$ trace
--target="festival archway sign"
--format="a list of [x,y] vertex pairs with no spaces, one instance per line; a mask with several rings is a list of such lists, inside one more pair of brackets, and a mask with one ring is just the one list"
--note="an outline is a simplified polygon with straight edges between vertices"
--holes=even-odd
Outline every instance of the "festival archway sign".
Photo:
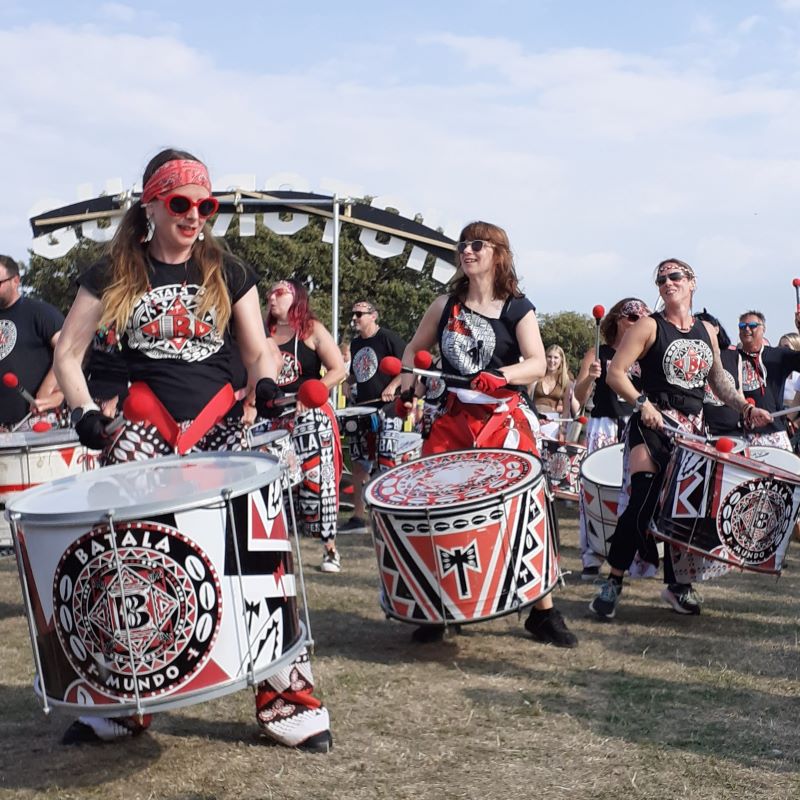
[[[255,236],[257,216],[261,217],[265,227],[279,235],[292,235],[306,226],[312,216],[326,219],[322,240],[332,245],[332,332],[338,344],[339,316],[339,239],[342,224],[351,224],[360,227],[359,241],[371,256],[382,259],[400,256],[412,245],[404,267],[420,272],[431,255],[434,259],[432,277],[439,283],[446,284],[454,273],[455,240],[421,223],[384,209],[374,207],[358,199],[291,190],[257,191],[233,189],[213,194],[219,202],[219,211],[213,222],[213,234],[224,237],[237,215],[239,236]],[[40,213],[30,218],[34,239],[30,249],[39,256],[52,259],[64,256],[83,238],[105,243],[111,239],[124,213],[141,196],[139,191],[127,191],[84,200]]]

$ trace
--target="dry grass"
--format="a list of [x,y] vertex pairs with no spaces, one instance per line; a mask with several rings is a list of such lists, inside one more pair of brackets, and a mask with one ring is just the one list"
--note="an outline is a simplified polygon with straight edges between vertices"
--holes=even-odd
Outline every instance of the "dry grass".
[[[306,569],[317,649],[313,664],[321,694],[332,712],[335,749],[329,756],[310,756],[265,744],[257,738],[251,697],[246,692],[158,717],[150,734],[122,745],[62,747],[58,740],[67,720],[62,714],[45,719],[30,688],[32,665],[13,560],[0,562],[0,731],[0,798],[168,798],[172,800],[334,798],[570,798],[693,798],[795,798],[800,796],[800,701],[797,602],[800,561],[790,553],[789,568],[780,582],[751,575],[733,575],[704,588],[706,606],[700,618],[680,617],[661,605],[656,581],[627,584],[616,622],[594,622],[586,607],[594,589],[571,576],[556,600],[580,638],[580,648],[568,652],[532,643],[515,617],[481,624],[442,644],[418,646],[409,642],[410,627],[385,620],[377,605],[375,556],[368,536],[350,536],[340,542],[345,572],[337,576]],[[563,514],[564,568],[578,570],[575,514]],[[318,544],[302,542],[307,564],[319,564]]]

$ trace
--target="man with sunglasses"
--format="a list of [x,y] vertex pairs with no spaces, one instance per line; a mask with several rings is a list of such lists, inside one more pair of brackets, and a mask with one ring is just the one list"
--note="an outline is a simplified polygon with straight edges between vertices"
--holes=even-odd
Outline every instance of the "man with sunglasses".
[[[742,361],[742,387],[745,397],[752,400],[756,406],[771,413],[780,410],[783,405],[783,393],[785,380],[794,371],[800,371],[800,352],[789,348],[768,346],[764,342],[766,327],[765,316],[759,311],[751,310],[743,313],[739,319],[739,349]],[[746,431],[745,436],[749,443],[792,450],[787,430],[785,417],[778,417],[757,431]],[[800,315],[796,315],[795,323],[800,329]]]
[[48,419],[51,423],[57,421],[55,411],[63,405],[63,396],[58,387],[52,368],[53,354],[64,320],[63,315],[50,304],[22,295],[20,288],[20,276],[18,263],[8,256],[0,255],[0,374],[12,373],[17,377],[19,387],[24,387],[35,399],[35,409],[31,407],[18,390],[0,384],[0,430],[13,428],[29,430],[33,422],[49,412]]
[[400,384],[400,375],[392,378],[379,372],[380,361],[387,356],[402,358],[406,343],[394,332],[378,325],[379,315],[376,306],[367,300],[355,302],[352,309],[351,325],[355,334],[350,346],[351,352],[350,374],[345,384],[345,394],[358,405],[371,406],[376,410],[374,431],[361,431],[350,437],[351,461],[353,485],[353,514],[350,520],[339,528],[340,532],[366,532],[363,488],[376,464],[380,471],[394,466],[398,435],[402,427],[402,419],[384,411],[382,407],[393,401]]

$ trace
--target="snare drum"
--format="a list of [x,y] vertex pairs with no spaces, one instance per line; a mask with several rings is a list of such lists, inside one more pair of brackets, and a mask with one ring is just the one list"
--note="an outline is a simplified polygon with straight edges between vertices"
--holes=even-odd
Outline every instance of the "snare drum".
[[408,462],[421,457],[423,441],[421,434],[413,432],[398,432],[397,447],[395,458],[397,464]]
[[585,528],[588,545],[593,552],[607,557],[610,546],[610,539],[614,532],[617,523],[619,495],[622,488],[624,444],[616,444],[596,450],[585,457],[580,466],[580,489],[582,494]]
[[[4,508],[16,495],[27,489],[60,477],[77,474],[94,466],[94,457],[80,443],[74,429],[58,429],[41,433],[29,432],[0,433],[0,508]],[[0,546],[8,546],[11,542],[11,531],[3,516],[0,520]]]
[[585,457],[587,452],[585,447],[575,443],[558,441],[554,439],[542,438],[542,459],[553,496],[559,499],[577,501],[579,496],[579,480],[581,463]]
[[388,617],[415,624],[467,623],[484,620],[514,612],[539,600],[555,587],[559,574],[556,549],[548,521],[546,492],[541,464],[537,457],[518,451],[495,449],[475,449],[427,456],[395,467],[373,480],[365,489],[365,501],[369,509],[381,583],[381,604]]
[[298,486],[302,481],[302,469],[294,449],[289,431],[282,429],[273,429],[259,425],[249,429],[247,434],[249,449],[255,451],[269,453],[277,457],[281,466],[285,468],[291,486]]
[[306,642],[305,630],[299,621],[290,541],[282,502],[281,469],[273,455],[229,452],[132,462],[65,478],[28,491],[12,500],[7,510],[18,547],[20,574],[37,668],[36,690],[48,711],[50,704],[83,714],[113,716],[159,711],[200,702],[255,684],[291,664]]
[[[771,574],[779,574],[800,507],[800,476],[797,469],[800,459],[787,453],[796,462],[792,473],[769,463],[767,453],[763,462],[737,454],[723,454],[711,447],[698,443],[681,441],[677,442],[665,475],[665,479],[652,522],[652,531],[655,536],[702,557],[702,561],[714,560],[727,566]],[[726,570],[700,564],[691,579],[704,579],[706,568],[717,575]]]
[[338,409],[334,412],[338,422],[341,435],[354,435],[358,433],[365,432],[369,433],[378,431],[380,427],[380,417],[379,413],[375,408],[366,406],[351,406],[342,409]]

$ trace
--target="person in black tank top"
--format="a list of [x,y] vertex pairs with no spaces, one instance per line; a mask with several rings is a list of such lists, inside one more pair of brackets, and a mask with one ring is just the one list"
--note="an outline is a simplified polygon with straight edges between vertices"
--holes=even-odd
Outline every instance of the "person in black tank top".
[[[507,447],[538,455],[535,438],[539,423],[529,405],[525,387],[545,373],[545,358],[534,307],[519,289],[508,237],[503,229],[485,222],[472,222],[462,230],[457,247],[456,264],[458,271],[449,285],[450,294],[438,297],[427,310],[403,356],[405,365],[413,366],[415,354],[439,346],[443,372],[466,377],[464,384],[448,386],[448,396],[444,411],[432,424],[430,434],[423,447],[424,455],[477,447]],[[574,647],[578,640],[568,629],[559,611],[554,608],[551,594],[533,604],[525,626],[535,640],[563,647]],[[418,628],[413,635],[415,642],[442,639],[443,628],[429,625]],[[415,376],[403,373],[401,399],[410,410]]]
[[[308,534],[323,539],[322,572],[337,573],[341,570],[340,559],[335,543],[338,509],[338,492],[342,469],[342,458],[338,427],[332,407],[329,402],[319,408],[310,409],[297,402],[294,413],[272,421],[272,428],[283,428],[290,431],[294,448],[300,462],[303,478],[299,491],[300,518]],[[304,382],[310,379],[321,379],[330,392],[345,378],[344,364],[340,351],[333,338],[309,307],[309,297],[306,288],[297,280],[285,280],[275,284],[268,293],[267,331],[282,353],[282,366],[276,382],[285,393],[296,393]]]
[[[592,409],[586,432],[587,456],[599,449],[613,445],[620,441],[625,426],[633,410],[632,406],[620,398],[607,384],[607,369],[626,332],[641,318],[652,313],[643,300],[633,297],[628,297],[616,302],[600,322],[600,333],[604,341],[599,348],[599,359],[593,348],[586,352],[581,363],[574,390],[575,398],[583,408],[592,397]],[[581,493],[579,503],[579,542],[583,570],[581,576],[583,580],[593,580],[598,576],[600,567],[605,560],[605,550],[601,553],[595,552],[589,545],[589,527],[597,524],[588,518],[583,493]],[[629,372],[629,377],[638,391],[641,387],[639,365],[635,361]],[[602,532],[597,530],[593,540],[602,539]]]
[[[614,618],[625,572],[629,567],[638,548],[651,558],[656,550],[648,530],[672,447],[672,438],[665,433],[665,419],[672,428],[703,434],[702,409],[706,378],[721,401],[743,413],[747,424],[757,426],[769,422],[769,414],[747,404],[743,397],[723,377],[716,336],[711,326],[692,316],[691,305],[696,283],[694,270],[687,263],[670,258],[656,267],[656,282],[665,310],[638,321],[625,336],[609,367],[608,383],[612,390],[634,407],[626,441],[627,471],[631,491],[629,504],[619,518],[608,555],[610,575],[589,607],[602,619]],[[667,585],[660,596],[678,613],[697,615],[700,611],[700,600],[690,584],[676,583],[669,546],[664,547],[664,580]],[[626,373],[637,359],[641,368],[642,393],[636,389]]]

